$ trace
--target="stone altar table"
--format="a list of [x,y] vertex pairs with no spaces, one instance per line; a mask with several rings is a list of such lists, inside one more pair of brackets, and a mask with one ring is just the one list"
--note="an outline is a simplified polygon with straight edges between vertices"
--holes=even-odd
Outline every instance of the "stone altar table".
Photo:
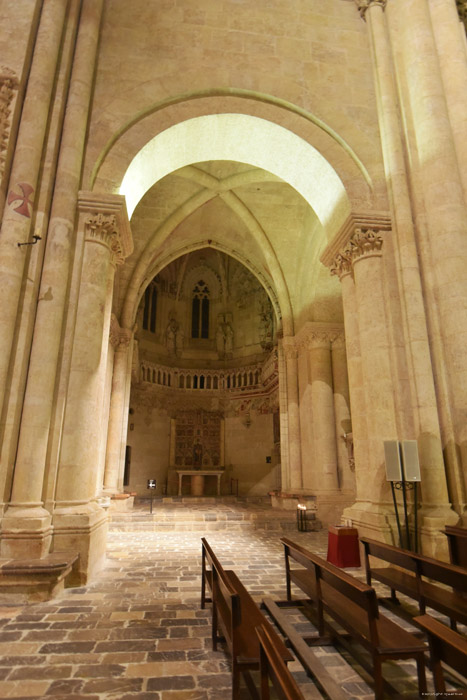
[[225,470],[215,470],[211,469],[207,470],[195,470],[192,469],[188,470],[177,470],[179,482],[178,483],[178,495],[182,496],[182,480],[184,476],[191,476],[191,495],[198,496],[202,496],[204,493],[204,482],[206,476],[217,476],[217,495],[220,495],[220,479]]

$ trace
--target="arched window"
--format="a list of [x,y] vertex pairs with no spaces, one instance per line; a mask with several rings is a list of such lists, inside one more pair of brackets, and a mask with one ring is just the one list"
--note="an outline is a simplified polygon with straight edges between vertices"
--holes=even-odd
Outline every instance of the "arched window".
[[143,324],[143,329],[155,333],[156,329],[157,294],[157,288],[154,284],[150,284],[146,289],[144,297]]
[[209,338],[209,290],[207,285],[202,279],[194,286],[192,297],[192,338]]

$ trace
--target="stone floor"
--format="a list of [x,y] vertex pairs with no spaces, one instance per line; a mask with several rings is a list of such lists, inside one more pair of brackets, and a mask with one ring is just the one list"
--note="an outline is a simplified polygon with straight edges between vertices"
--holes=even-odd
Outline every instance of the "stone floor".
[[[204,533],[225,567],[233,568],[258,603],[266,595],[278,599],[285,599],[281,531],[255,528],[244,530],[230,526],[198,532],[183,530],[166,532],[154,531],[148,514],[148,531],[140,528],[143,506],[134,515],[138,528],[132,531],[128,516],[125,532],[114,528],[109,532],[107,565],[98,579],[85,587],[69,589],[54,601],[26,606],[1,606],[0,611],[0,698],[49,698],[61,700],[226,700],[231,696],[230,662],[222,650],[212,652],[210,646],[210,610],[200,610],[200,537]],[[346,659],[329,646],[318,651],[349,699],[368,700],[374,696],[371,689]],[[387,675],[403,697],[417,697],[412,663],[389,664]],[[319,553],[326,555],[326,532],[291,533],[289,528],[288,536]],[[306,698],[317,697],[314,686],[297,661],[289,665]],[[304,630],[310,624],[291,611],[299,628]],[[182,528],[184,506],[181,502],[178,515]],[[202,521],[212,525],[219,521],[203,517]],[[204,514],[214,514],[209,507]]]

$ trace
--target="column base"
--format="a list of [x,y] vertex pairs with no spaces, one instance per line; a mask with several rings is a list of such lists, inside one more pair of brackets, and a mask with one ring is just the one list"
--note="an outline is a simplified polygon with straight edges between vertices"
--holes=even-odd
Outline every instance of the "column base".
[[421,553],[434,558],[449,561],[449,548],[447,538],[443,531],[446,525],[457,525],[460,516],[448,505],[435,505],[431,506],[422,506],[419,512],[420,534]]
[[53,537],[53,546],[55,551],[73,550],[79,552],[79,559],[78,566],[73,570],[68,584],[76,586],[85,584],[104,566],[105,560],[108,520],[107,511],[94,502],[90,502],[86,504],[62,504],[58,503],[53,515],[54,532]]
[[370,502],[360,501],[344,509],[342,515],[342,522],[358,529],[359,536],[363,536],[397,546],[398,546],[395,516],[391,511],[390,505],[384,503],[378,504],[374,504]]
[[52,521],[51,514],[40,505],[33,505],[20,504],[9,506],[2,520],[1,532],[0,553],[0,558],[21,560],[36,559],[41,559],[49,553],[52,540]]

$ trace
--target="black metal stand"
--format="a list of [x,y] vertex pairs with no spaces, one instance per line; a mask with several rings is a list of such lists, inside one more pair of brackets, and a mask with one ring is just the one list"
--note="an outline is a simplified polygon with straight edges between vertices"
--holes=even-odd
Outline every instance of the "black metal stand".
[[307,512],[306,508],[297,508],[297,527],[298,531],[305,532],[307,531],[307,518],[306,516]]
[[151,493],[150,504],[150,514],[152,514],[153,510],[153,502],[154,498],[152,494]]
[[[391,480],[391,487],[394,505],[399,538],[401,548],[405,548],[412,550],[407,503],[407,490],[414,489],[414,551],[418,552],[418,513],[417,482],[410,482],[406,481],[392,482]],[[395,489],[398,489],[402,491],[404,513],[404,517],[406,541],[406,547],[404,547],[396,497],[395,493]]]

